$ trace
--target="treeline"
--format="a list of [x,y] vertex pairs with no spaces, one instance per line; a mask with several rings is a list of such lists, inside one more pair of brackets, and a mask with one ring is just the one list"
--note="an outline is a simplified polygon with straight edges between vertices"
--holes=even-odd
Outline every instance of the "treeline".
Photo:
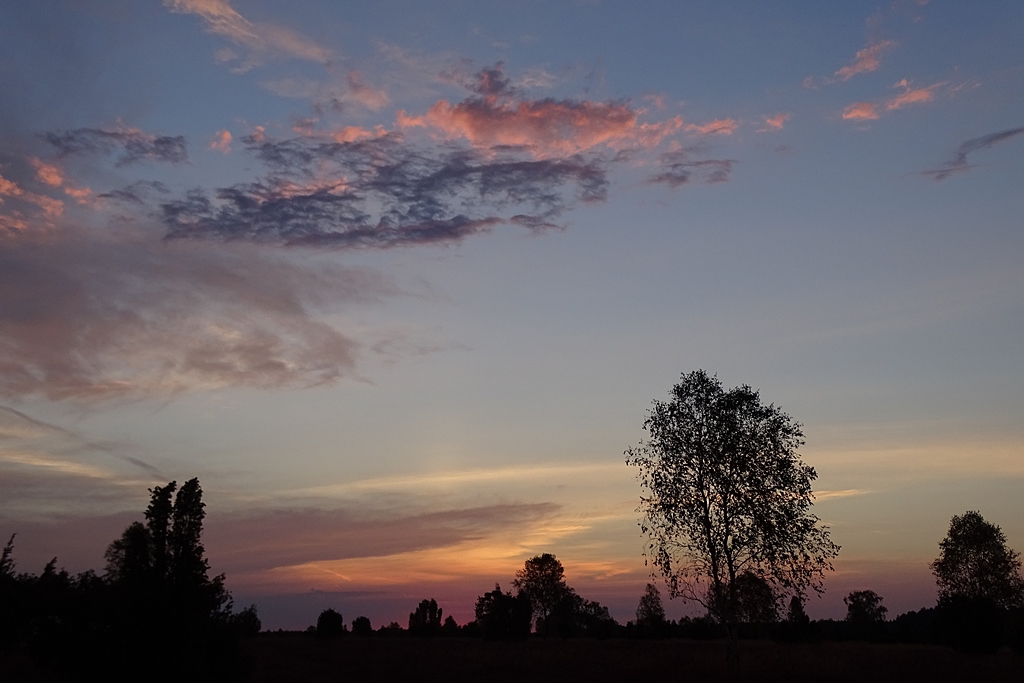
[[[503,592],[500,586],[476,599],[475,620],[461,626],[450,616],[442,621],[443,611],[433,599],[422,601],[409,618],[408,630],[395,622],[374,632],[366,616],[354,620],[352,633],[359,635],[464,636],[508,640],[526,639],[533,632],[542,637],[686,638],[700,640],[728,638],[730,625],[741,640],[757,638],[791,642],[811,642],[855,640],[882,643],[929,643],[950,646],[961,651],[978,654],[993,653],[1005,645],[1024,655],[1024,581],[1019,554],[1009,548],[1001,528],[986,521],[977,511],[969,511],[952,519],[948,535],[939,543],[941,554],[931,565],[939,590],[937,607],[908,612],[888,621],[883,598],[872,590],[853,591],[843,599],[848,611],[845,620],[812,620],[807,616],[802,595],[789,595],[788,603],[766,578],[745,570],[719,592],[709,590],[700,602],[707,608],[707,616],[667,620],[658,587],[649,583],[637,606],[636,619],[620,625],[600,603],[582,598],[565,582],[563,565],[550,553],[529,559],[511,582],[516,592]],[[328,609],[309,631],[328,638],[348,633],[340,614]],[[729,594],[728,610],[716,603],[715,595]],[[327,618],[341,626],[324,629],[321,624]],[[727,611],[730,623],[720,616]]]
[[10,538],[0,556],[0,656],[7,671],[36,665],[80,679],[113,680],[229,680],[245,677],[236,648],[238,636],[257,634],[262,628],[254,606],[234,613],[230,593],[224,588],[224,575],[211,576],[201,539],[205,508],[198,479],[193,479],[178,488],[175,482],[153,488],[144,521],[132,523],[107,549],[105,572],[101,575],[92,570],[74,576],[57,567],[56,557],[37,575],[17,571],[14,554],[16,535]]
[[[649,583],[639,601],[635,619],[620,625],[601,603],[583,598],[566,582],[562,563],[552,554],[529,558],[504,591],[499,584],[476,599],[474,620],[461,625],[433,599],[422,600],[409,615],[406,627],[394,622],[375,629],[364,615],[348,623],[336,609],[324,610],[306,632],[319,638],[360,637],[478,638],[515,641],[530,638],[686,638],[700,640],[731,638],[730,627],[740,639],[760,638],[791,642],[846,640],[943,644],[972,653],[991,653],[1006,645],[1024,655],[1024,588],[1019,555],[1008,548],[1001,530],[973,511],[953,518],[939,557],[931,565],[939,590],[938,606],[905,613],[889,621],[882,597],[870,590],[853,591],[844,600],[848,608],[845,620],[810,620],[801,595],[789,595],[788,605],[768,580],[747,570],[716,592],[709,590],[702,600],[708,616],[667,620],[658,587]],[[0,553],[0,674],[29,670],[23,679],[36,679],[39,669],[66,674],[70,679],[230,681],[249,677],[238,647],[240,638],[260,634],[261,624],[254,605],[236,612],[223,575],[211,576],[202,541],[205,506],[197,478],[177,487],[175,482],[153,488],[143,521],[132,523],[107,548],[105,571],[71,575],[51,560],[39,575],[16,571],[13,535]],[[717,604],[715,596],[729,594],[728,606]]]
[[[718,640],[727,638],[726,626],[711,616],[685,617],[678,620],[666,619],[659,589],[649,583],[634,618],[621,625],[598,603],[580,600],[565,600],[544,625],[543,617],[533,620],[534,607],[526,593],[502,592],[499,585],[476,600],[476,619],[460,625],[451,615],[442,620],[443,610],[434,599],[421,601],[409,618],[408,628],[396,622],[374,628],[369,618],[362,616],[353,619],[350,630],[341,614],[333,609],[324,610],[306,633],[326,640],[348,636],[359,638],[375,637],[482,638],[497,640],[524,640],[529,637],[550,638],[590,637],[599,638]],[[786,610],[781,610],[774,600],[746,600],[747,608],[737,625],[740,640],[758,639],[792,643],[859,641],[875,643],[910,643],[943,645],[974,654],[994,653],[1004,646],[1024,655],[1024,608],[1001,609],[986,600],[948,600],[938,606],[905,613],[889,620],[881,597],[869,590],[851,592],[845,599],[848,613],[844,619],[810,620],[799,597],[792,598]]]
[[583,598],[565,582],[563,565],[550,553],[529,559],[511,582],[515,592],[502,590],[498,583],[493,590],[479,597],[475,604],[475,619],[460,626],[452,616],[444,617],[443,610],[434,599],[423,599],[409,616],[407,629],[395,622],[374,630],[369,619],[363,615],[354,619],[350,632],[340,613],[332,609],[323,610],[314,626],[310,626],[307,632],[322,638],[336,638],[351,634],[355,636],[481,637],[493,640],[525,640],[534,630],[539,637],[593,637],[604,638],[618,636],[622,628],[611,616],[607,608],[597,602]]

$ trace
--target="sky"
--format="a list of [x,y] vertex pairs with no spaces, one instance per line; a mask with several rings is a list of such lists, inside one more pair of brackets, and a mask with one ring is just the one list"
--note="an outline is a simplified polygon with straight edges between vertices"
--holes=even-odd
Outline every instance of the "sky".
[[[803,459],[817,470],[815,512],[842,549],[810,616],[842,618],[849,590],[875,589],[893,614],[935,604],[935,584],[928,567],[953,515],[977,509],[1024,552],[1024,42],[1024,4],[1010,1],[780,2],[305,2],[204,0],[39,2],[0,1],[0,533],[14,534],[18,570],[38,572],[53,555],[68,571],[102,570],[104,549],[145,509],[151,486],[199,477],[207,506],[205,545],[213,573],[223,572],[239,606],[255,603],[267,628],[305,628],[324,607],[402,624],[420,599],[434,598],[461,623],[472,618],[474,600],[543,551],[561,559],[570,585],[627,621],[650,579],[638,523],[639,486],[623,452],[643,439],[643,418],[685,372],[703,368],[728,386],[750,385],[804,426]],[[672,601],[671,617],[700,611]]]

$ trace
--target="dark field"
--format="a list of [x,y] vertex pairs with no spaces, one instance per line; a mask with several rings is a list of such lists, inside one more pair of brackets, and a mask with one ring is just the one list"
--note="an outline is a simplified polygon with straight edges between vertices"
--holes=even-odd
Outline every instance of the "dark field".
[[490,682],[603,681],[619,683],[630,681],[838,681],[842,682],[973,681],[1024,681],[1024,657],[1006,651],[990,656],[965,655],[946,648],[926,645],[850,643],[785,644],[768,641],[743,641],[739,679],[729,676],[725,664],[725,645],[722,641],[593,639],[541,640],[513,643],[484,641],[475,639],[347,638],[327,642],[310,637],[268,634],[245,642],[253,680],[262,683],[345,681],[405,681]]

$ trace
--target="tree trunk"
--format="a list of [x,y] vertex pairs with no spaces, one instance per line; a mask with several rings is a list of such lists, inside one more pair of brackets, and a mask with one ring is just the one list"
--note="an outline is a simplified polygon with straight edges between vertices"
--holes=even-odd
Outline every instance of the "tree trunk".
[[726,625],[727,635],[726,654],[728,667],[731,677],[738,678],[739,674],[740,654],[738,638],[738,630],[736,622],[732,621]]

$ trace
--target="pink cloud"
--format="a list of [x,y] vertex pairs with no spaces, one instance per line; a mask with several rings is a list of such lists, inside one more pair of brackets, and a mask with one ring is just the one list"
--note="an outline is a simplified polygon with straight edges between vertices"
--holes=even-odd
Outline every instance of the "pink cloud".
[[700,125],[694,124],[688,124],[683,128],[689,132],[695,132],[701,135],[719,134],[722,135],[730,135],[737,129],[738,125],[734,119],[730,118],[724,119],[717,119],[705,124]]
[[905,88],[904,92],[887,101],[886,106],[886,110],[895,110],[911,104],[925,103],[931,101],[934,97],[936,89],[942,86],[944,82],[937,83],[927,87],[915,89],[910,87],[905,79],[896,85]]
[[[55,218],[61,216],[64,210],[64,204],[60,201],[47,196],[34,193],[22,188],[15,183],[0,176],[0,203],[4,203],[2,197],[16,198],[34,205],[43,211],[45,218]],[[18,216],[17,222],[21,223],[20,214],[15,212],[14,216]]]
[[92,196],[92,190],[87,187],[76,188],[74,187],[68,186],[64,188],[65,194],[73,198],[78,204],[85,205],[95,205],[96,201]]
[[400,110],[396,119],[399,127],[432,127],[452,138],[464,138],[477,146],[511,145],[528,147],[537,155],[546,156],[548,152],[571,154],[603,144],[611,147],[635,144],[650,148],[657,145],[666,137],[683,127],[680,116],[660,123],[640,124],[637,117],[644,111],[631,108],[628,104],[567,100],[558,101],[550,99],[502,103],[481,98],[472,98],[454,105],[444,100],[437,102],[424,116],[411,116]]
[[53,187],[58,187],[63,184],[64,178],[60,169],[55,166],[47,164],[36,158],[31,158],[30,163],[36,170],[36,175],[37,179],[46,184]]
[[29,228],[27,223],[19,214],[11,215],[0,214],[0,230],[9,234],[25,232]]
[[842,115],[843,120],[874,120],[879,118],[876,105],[869,102],[858,102],[847,106]]
[[338,130],[329,132],[328,135],[337,142],[342,143],[352,142],[365,139],[369,139],[382,136],[386,134],[386,130],[381,126],[377,126],[373,131],[359,126],[347,126]]
[[[249,21],[230,6],[228,0],[164,0],[164,4],[173,12],[199,15],[205,22],[208,32],[223,36],[235,43],[247,47],[255,55],[279,55],[323,63],[330,62],[331,52],[314,41],[285,27],[267,24],[257,24]],[[229,61],[238,57],[231,51],[218,51],[218,59]],[[256,58],[252,57],[237,69],[244,72],[259,63]]]
[[757,130],[756,132],[776,132],[783,129],[786,121],[790,119],[791,115],[787,113],[781,113],[771,117],[764,117],[765,127]]
[[305,137],[316,138],[328,138],[340,143],[352,142],[380,137],[387,134],[387,130],[382,126],[378,125],[373,130],[358,126],[346,126],[333,130],[317,130],[315,127],[319,120],[315,117],[299,120],[292,128],[295,132]]
[[232,136],[230,132],[226,130],[221,130],[216,132],[213,138],[209,143],[208,148],[214,150],[226,153],[230,152],[230,145],[232,140]]
[[894,41],[878,41],[857,52],[852,63],[836,71],[834,75],[844,81],[848,80],[856,74],[870,72],[879,68],[883,54],[897,45]]

